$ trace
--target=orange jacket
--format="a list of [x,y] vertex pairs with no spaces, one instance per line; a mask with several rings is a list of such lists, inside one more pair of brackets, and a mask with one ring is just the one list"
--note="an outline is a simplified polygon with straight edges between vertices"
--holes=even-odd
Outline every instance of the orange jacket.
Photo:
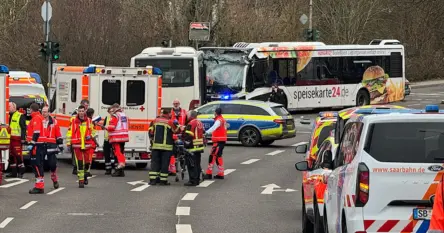
[[111,143],[126,142],[130,141],[129,140],[128,123],[129,125],[128,119],[124,113],[122,112],[118,112],[114,114],[113,114],[108,126],[107,125],[107,129],[109,132],[109,142]]
[[45,120],[43,124],[43,125],[47,127],[44,127],[44,131],[46,136],[46,138],[45,142],[51,144],[61,144],[64,142],[63,141],[59,125],[58,124],[57,120],[49,116],[48,120]]
[[46,142],[46,136],[44,132],[43,123],[44,119],[40,112],[34,112],[30,114],[32,118],[29,123],[27,127],[27,141],[31,144],[41,144],[45,142]]
[[433,208],[432,212],[432,216],[430,221],[430,225],[428,230],[427,233],[444,233],[444,194],[443,196],[444,190],[444,175],[441,175],[441,180],[436,190],[436,194],[435,195]]
[[71,125],[72,133],[71,140],[71,144],[73,148],[79,148],[83,149],[90,148],[93,142],[92,136],[91,133],[91,126],[90,126],[92,123],[90,119],[86,117],[82,120],[77,115],[76,118],[72,121]]
[[181,108],[180,111],[180,115],[178,116],[177,117],[175,112],[174,109],[172,109],[171,114],[171,118],[173,121],[176,120],[180,123],[179,124],[183,126],[187,124],[186,123],[187,114],[186,110]]
[[219,127],[215,130],[214,131],[212,135],[212,142],[226,142],[227,140],[227,135],[226,122],[222,115],[218,116],[213,120],[218,121],[218,119],[221,123]]

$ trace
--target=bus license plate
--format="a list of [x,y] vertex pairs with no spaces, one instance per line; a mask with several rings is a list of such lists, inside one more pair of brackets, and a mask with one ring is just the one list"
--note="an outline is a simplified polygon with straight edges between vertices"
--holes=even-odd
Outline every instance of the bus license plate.
[[432,211],[431,209],[418,208],[414,208],[416,209],[413,209],[413,219],[416,220],[429,220],[431,219]]

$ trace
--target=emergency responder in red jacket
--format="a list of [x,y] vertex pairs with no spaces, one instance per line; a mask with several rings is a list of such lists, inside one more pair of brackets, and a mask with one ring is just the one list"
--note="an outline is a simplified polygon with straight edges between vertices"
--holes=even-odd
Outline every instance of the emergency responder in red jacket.
[[[173,102],[173,108],[171,113],[171,117],[172,121],[177,120],[179,124],[180,125],[184,127],[187,121],[187,112],[186,110],[181,108],[179,99],[176,98]],[[169,170],[169,175],[171,176],[175,176],[177,171],[176,164],[176,159],[177,155],[172,155],[170,159]],[[174,135],[174,140],[177,140],[177,135]]]
[[194,155],[189,159],[185,160],[188,168],[189,178],[189,182],[184,184],[186,186],[195,186],[199,185],[200,181],[200,177],[202,169],[201,168],[201,153],[204,152],[204,130],[202,122],[197,119],[197,111],[190,111],[188,114],[189,121],[185,128],[184,143],[186,149]]
[[46,141],[46,136],[44,133],[43,123],[44,119],[39,110],[39,106],[36,102],[30,105],[32,119],[31,119],[27,127],[27,138],[28,144],[27,150],[30,151],[30,155],[31,165],[33,169],[36,179],[34,188],[28,191],[31,194],[44,194],[44,172],[43,165],[44,157],[46,153],[46,149],[44,144]]
[[218,179],[224,179],[224,164],[222,156],[224,147],[226,143],[227,139],[227,131],[226,122],[222,115],[222,111],[220,107],[215,110],[215,119],[214,117],[215,122],[213,126],[205,134],[212,134],[212,138],[213,146],[209,158],[209,163],[208,167],[206,171],[205,179],[212,179],[213,170],[214,163],[216,163],[218,167],[218,174],[213,178]]
[[[82,99],[80,103],[80,105],[84,106],[86,112],[89,108],[89,105],[90,103],[88,99]],[[71,117],[70,122],[75,119],[78,110],[76,109],[75,109]],[[77,175],[77,169],[76,164],[74,164],[72,173],[73,175]],[[75,156],[73,150],[71,150],[71,152],[73,160]],[[70,134],[68,134],[67,137],[70,137]],[[68,129],[68,132],[70,132],[70,129]],[[70,148],[70,146],[67,147]]]
[[75,119],[71,123],[70,127],[72,132],[71,135],[71,142],[66,142],[71,144],[74,151],[77,169],[77,173],[79,184],[79,188],[84,188],[84,185],[88,185],[88,180],[86,175],[85,177],[85,166],[89,151],[93,142],[91,131],[91,126],[92,122],[86,115],[86,110],[84,106],[79,106],[77,115]]
[[427,233],[444,233],[444,177],[442,174],[441,179],[441,180],[436,190],[436,193],[434,198],[434,202],[431,219],[430,221],[430,225],[428,230]]
[[149,135],[152,140],[151,161],[151,169],[149,173],[150,185],[156,185],[156,181],[157,177],[160,177],[160,185],[169,185],[168,178],[168,171],[169,161],[172,154],[174,145],[173,134],[177,132],[179,128],[177,123],[179,122],[171,120],[168,114],[168,111],[164,109],[161,116],[155,119],[149,130],[150,135]]
[[55,189],[59,189],[59,185],[57,173],[57,156],[56,156],[59,152],[63,151],[63,139],[61,133],[60,128],[56,119],[52,118],[49,114],[49,108],[46,106],[42,108],[42,115],[44,118],[43,124],[44,130],[46,137],[46,153],[49,166],[51,174],[51,179],[53,182],[53,186]]
[[96,124],[93,120],[93,116],[95,112],[96,111],[92,108],[88,108],[86,112],[86,116],[90,119],[93,124],[90,125],[91,130],[91,134],[93,141],[90,149],[89,150],[88,157],[85,164],[85,176],[92,177],[92,175],[90,172],[92,161],[93,155],[95,151],[98,146],[97,137],[97,132],[95,128]]
[[9,155],[9,166],[11,170],[11,173],[6,175],[6,177],[17,177],[22,178],[25,171],[25,167],[23,162],[22,147],[26,139],[26,119],[24,114],[20,113],[17,109],[15,102],[9,102],[9,125],[11,129],[11,133]]
[[121,108],[119,104],[115,103],[112,107],[113,107],[112,113],[112,117],[106,129],[109,133],[109,141],[117,158],[118,162],[118,166],[116,167],[115,172],[111,175],[114,177],[124,177],[125,158],[124,151],[125,142],[129,141],[128,123],[128,119]]

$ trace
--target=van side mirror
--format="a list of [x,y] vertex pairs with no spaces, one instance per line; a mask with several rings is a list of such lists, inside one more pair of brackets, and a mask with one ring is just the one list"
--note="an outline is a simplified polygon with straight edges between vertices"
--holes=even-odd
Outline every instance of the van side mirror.
[[301,171],[308,171],[309,169],[308,162],[306,161],[302,161],[295,164],[295,166],[296,170]]
[[307,144],[304,144],[296,146],[295,151],[297,154],[305,154],[307,152],[308,148]]
[[324,168],[331,169],[333,168],[332,159],[332,152],[330,150],[326,150],[322,155],[323,156],[322,161],[323,161],[322,166]]

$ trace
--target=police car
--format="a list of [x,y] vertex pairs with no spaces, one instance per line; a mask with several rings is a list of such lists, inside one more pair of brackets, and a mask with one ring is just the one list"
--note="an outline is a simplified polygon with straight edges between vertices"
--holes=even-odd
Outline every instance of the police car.
[[294,120],[291,114],[280,104],[275,103],[249,100],[232,100],[228,101],[217,101],[211,102],[196,109],[198,113],[198,119],[202,121],[206,131],[214,124],[214,112],[219,106],[222,110],[222,114],[227,123],[227,139],[230,141],[239,141],[245,146],[252,147],[261,143],[261,145],[270,145],[276,140],[295,137],[296,135]]
[[327,189],[324,195],[324,205],[323,214],[324,232],[367,232],[426,232],[432,212],[432,200],[437,184],[438,178],[442,175],[444,158],[444,115],[442,111],[438,112],[438,105],[427,106],[425,111],[401,114],[397,113],[369,115],[365,116],[354,115],[347,121],[336,154],[333,169],[327,180]]

